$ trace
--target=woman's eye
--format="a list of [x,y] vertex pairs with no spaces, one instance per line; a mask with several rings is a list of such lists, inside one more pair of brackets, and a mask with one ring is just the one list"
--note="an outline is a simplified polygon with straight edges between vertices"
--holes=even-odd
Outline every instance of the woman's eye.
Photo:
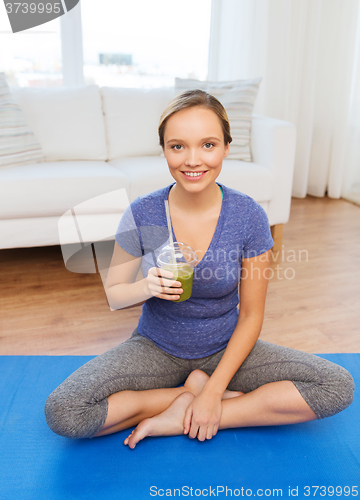
[[181,150],[182,146],[178,144],[173,146],[172,145],[172,149],[174,149],[178,151]]
[[215,145],[212,143],[205,143],[204,145],[206,149],[210,149]]

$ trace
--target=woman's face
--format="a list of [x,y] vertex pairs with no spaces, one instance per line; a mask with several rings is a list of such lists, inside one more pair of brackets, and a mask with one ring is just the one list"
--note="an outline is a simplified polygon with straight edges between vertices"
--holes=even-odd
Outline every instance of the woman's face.
[[180,111],[171,116],[166,123],[164,134],[164,146],[163,151],[168,164],[171,175],[185,190],[192,192],[198,192],[213,184],[221,171],[223,158],[227,156],[229,151],[229,144],[224,145],[224,136],[220,120],[213,110],[198,106],[194,106]]

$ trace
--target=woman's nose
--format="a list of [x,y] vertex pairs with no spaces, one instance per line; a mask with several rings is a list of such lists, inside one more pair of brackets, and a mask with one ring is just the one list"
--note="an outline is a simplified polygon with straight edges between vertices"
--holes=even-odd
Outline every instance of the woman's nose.
[[196,150],[194,149],[189,149],[188,152],[185,162],[186,165],[189,166],[197,166],[202,163],[201,162],[200,156]]

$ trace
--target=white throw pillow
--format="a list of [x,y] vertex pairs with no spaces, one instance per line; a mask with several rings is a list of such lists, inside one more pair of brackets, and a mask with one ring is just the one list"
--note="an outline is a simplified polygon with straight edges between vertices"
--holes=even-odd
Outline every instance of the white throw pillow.
[[143,89],[133,88],[122,88],[102,87],[101,91],[108,144],[108,150],[109,160],[125,157],[158,155],[162,152],[159,145],[158,130],[160,116],[169,102],[176,94],[174,87],[170,88]]
[[195,89],[204,90],[218,99],[223,105],[227,113],[230,122],[231,134],[233,140],[230,145],[229,159],[234,159],[252,162],[250,145],[251,139],[251,127],[252,113],[262,77],[249,80],[228,81],[220,82],[202,81],[191,79],[185,79],[175,78],[175,85],[177,92],[186,90]]
[[27,123],[24,115],[21,109],[17,104],[10,90],[4,74],[0,72],[0,167],[4,167],[22,165],[43,161],[44,157],[39,143]]
[[14,96],[23,111],[28,122],[35,134],[42,148],[46,161],[79,160],[107,160],[107,152],[105,130],[99,86],[93,85],[88,86],[48,88],[25,88],[13,89]]

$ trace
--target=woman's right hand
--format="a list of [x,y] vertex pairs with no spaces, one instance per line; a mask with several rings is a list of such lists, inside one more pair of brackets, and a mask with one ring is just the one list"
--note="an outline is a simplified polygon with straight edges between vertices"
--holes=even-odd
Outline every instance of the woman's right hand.
[[167,300],[175,300],[179,299],[181,294],[183,290],[179,281],[174,280],[174,276],[172,272],[159,268],[153,267],[149,269],[148,275],[145,279],[147,288],[150,294],[155,297]]

